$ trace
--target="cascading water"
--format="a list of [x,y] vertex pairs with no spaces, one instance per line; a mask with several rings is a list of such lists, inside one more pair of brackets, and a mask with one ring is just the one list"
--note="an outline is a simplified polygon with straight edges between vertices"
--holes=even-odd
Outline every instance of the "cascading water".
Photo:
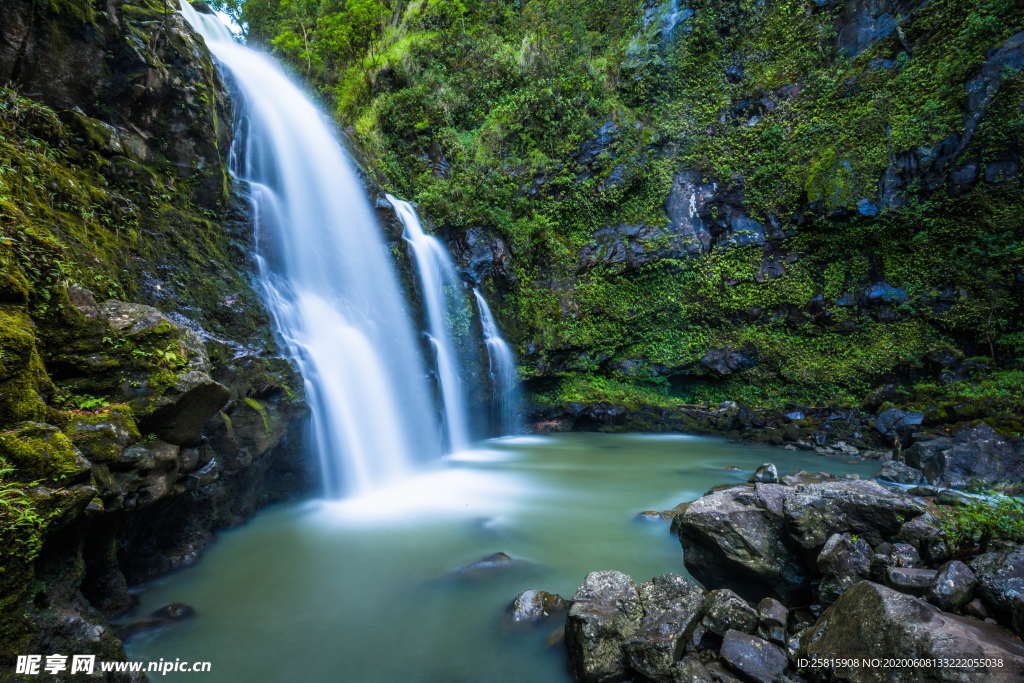
[[234,85],[239,124],[233,152],[233,173],[250,185],[259,256],[260,278],[267,305],[304,378],[326,493],[330,497],[369,490],[396,479],[409,470],[414,461],[440,456],[442,448],[416,339],[385,244],[358,176],[336,136],[317,108],[270,57],[241,45],[216,16],[198,13],[184,0],[181,12],[205,42]]
[[450,449],[455,451],[465,449],[470,441],[463,379],[465,362],[459,357],[453,333],[453,317],[466,309],[463,286],[447,251],[440,241],[425,232],[414,208],[407,202],[398,199],[388,194],[387,198],[395,210],[405,229],[404,237],[412,248],[419,276],[421,295],[426,308],[429,339],[434,353]]
[[518,377],[514,355],[510,347],[501,335],[496,322],[486,301],[478,289],[474,288],[473,292],[477,302],[489,363],[489,371],[494,399],[498,433],[503,435],[514,434],[519,432],[520,398]]

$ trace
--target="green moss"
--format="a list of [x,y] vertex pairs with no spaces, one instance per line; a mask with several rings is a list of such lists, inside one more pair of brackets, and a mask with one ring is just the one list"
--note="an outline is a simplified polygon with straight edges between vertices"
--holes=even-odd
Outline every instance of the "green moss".
[[80,458],[69,438],[52,425],[28,422],[0,432],[0,458],[13,467],[13,473],[23,481],[42,480],[61,482],[79,475],[84,471]]
[[266,408],[262,403],[255,399],[250,397],[244,397],[244,403],[257,413],[260,417],[262,422],[264,433],[270,433],[270,420],[268,412]]
[[77,448],[92,462],[109,462],[117,459],[125,445],[137,442],[142,438],[134,419],[133,411],[126,405],[112,405],[96,411],[85,411],[77,410],[59,411],[55,416],[54,421],[70,439],[73,445]]
[[679,407],[684,403],[656,386],[641,386],[596,376],[577,375],[564,380],[555,390],[541,395],[538,401],[543,404],[560,405],[572,403],[592,404],[602,402],[625,406],[633,409],[652,406],[669,407]]

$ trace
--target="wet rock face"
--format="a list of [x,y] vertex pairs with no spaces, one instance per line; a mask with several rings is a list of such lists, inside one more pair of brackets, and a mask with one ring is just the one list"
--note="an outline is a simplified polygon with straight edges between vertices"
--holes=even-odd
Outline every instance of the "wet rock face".
[[983,422],[974,426],[960,430],[951,437],[940,437],[914,444],[904,453],[907,464],[922,471],[929,482],[937,485],[965,488],[978,486],[987,488],[998,487],[1013,491],[1022,489],[1024,478],[1024,439],[1008,440]]
[[1024,645],[1005,631],[993,625],[943,612],[921,600],[868,581],[862,581],[846,591],[801,639],[800,656],[819,659],[873,657],[924,658],[974,658],[1003,661],[1003,666],[981,665],[970,672],[951,668],[911,669],[876,669],[835,665],[822,672],[849,681],[913,681],[1018,680],[1024,676]]
[[[741,193],[728,190],[715,181],[702,179],[698,173],[684,169],[674,176],[671,189],[665,201],[665,209],[668,219],[667,225],[625,224],[602,227],[594,233],[593,241],[580,251],[579,271],[600,264],[612,266],[622,272],[662,259],[682,259],[706,253],[716,247],[726,248],[765,244],[769,237],[781,234],[771,226],[767,226],[749,217],[745,211]],[[766,266],[765,279],[780,276],[785,269],[781,263]]]
[[131,6],[122,0],[104,3],[102,13],[91,3],[53,4],[61,10],[42,13],[32,0],[9,0],[0,19],[0,81],[13,83],[19,90],[58,109],[83,111],[85,115],[107,122],[117,149],[142,162],[152,162],[162,155],[176,165],[182,177],[196,177],[199,194],[217,202],[225,201],[225,157],[230,135],[230,109],[205,48],[189,30],[174,0],[166,0],[166,8]]
[[[976,76],[966,83],[967,107],[961,131],[931,145],[914,148],[894,155],[882,178],[880,202],[884,207],[900,207],[913,200],[915,193],[938,190],[946,184],[953,195],[963,194],[980,179],[990,183],[1004,182],[1017,176],[1020,165],[1020,152],[1009,147],[1001,154],[1002,158],[990,161],[980,173],[978,162],[970,161],[958,167],[951,167],[971,141],[980,122],[985,115],[993,98],[1008,76],[1024,65],[1024,32],[1018,32],[990,53]],[[881,0],[884,4],[893,0]],[[905,0],[894,0],[898,4]],[[879,0],[865,0],[870,3]]]
[[729,247],[764,244],[770,229],[749,217],[744,211],[741,194],[727,190],[711,179],[706,180],[693,171],[683,170],[676,174],[665,205],[672,233],[679,236],[680,244],[690,254],[708,252],[715,245]]
[[875,42],[891,34],[907,14],[917,7],[927,3],[917,0],[852,0],[845,5],[837,23],[839,29],[837,39],[838,47],[851,57],[858,54]]

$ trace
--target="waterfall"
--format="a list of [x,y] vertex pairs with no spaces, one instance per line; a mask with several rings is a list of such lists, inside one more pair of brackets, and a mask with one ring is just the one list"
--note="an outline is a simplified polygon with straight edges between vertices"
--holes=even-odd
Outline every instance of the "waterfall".
[[502,337],[488,304],[478,289],[473,289],[479,311],[481,326],[488,355],[490,377],[494,400],[498,433],[503,435],[519,433],[520,398],[519,386],[514,355],[508,344]]
[[419,346],[384,239],[352,163],[326,119],[272,58],[238,43],[217,16],[199,13],[182,0],[182,15],[203,38],[234,88],[238,123],[232,155],[232,172],[250,187],[257,246],[260,286],[280,337],[285,342],[304,379],[326,494],[331,497],[373,489],[404,475],[416,461],[441,456],[442,446]]
[[435,358],[436,368],[450,450],[464,450],[469,444],[469,430],[467,424],[467,412],[462,379],[465,367],[457,352],[453,333],[454,323],[453,319],[467,308],[461,283],[447,250],[437,239],[424,231],[417,213],[411,205],[388,194],[387,198],[405,228],[404,237],[411,247],[419,276],[421,296],[425,306],[429,331],[428,336]]

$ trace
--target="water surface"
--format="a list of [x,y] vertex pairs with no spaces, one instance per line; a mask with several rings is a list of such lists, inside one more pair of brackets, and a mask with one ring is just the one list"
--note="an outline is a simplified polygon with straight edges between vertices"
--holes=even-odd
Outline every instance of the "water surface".
[[[520,590],[537,587],[570,596],[589,570],[618,569],[640,581],[665,572],[685,573],[679,545],[663,523],[636,521],[636,513],[694,499],[715,484],[744,481],[761,462],[775,462],[783,474],[803,469],[870,476],[878,465],[693,436],[572,434],[549,437],[526,436],[486,442],[479,449],[458,455],[398,486],[354,501],[298,503],[272,507],[241,528],[223,533],[197,566],[153,583],[143,594],[142,614],[170,601],[186,602],[197,610],[197,618],[137,636],[127,644],[130,657],[143,660],[211,660],[213,672],[201,675],[204,682],[358,681],[363,682],[569,682],[563,648],[544,646],[550,628],[513,632],[502,626],[502,610]],[[537,566],[478,581],[445,580],[445,573],[499,550]],[[170,674],[166,680],[196,680],[194,674]]]

